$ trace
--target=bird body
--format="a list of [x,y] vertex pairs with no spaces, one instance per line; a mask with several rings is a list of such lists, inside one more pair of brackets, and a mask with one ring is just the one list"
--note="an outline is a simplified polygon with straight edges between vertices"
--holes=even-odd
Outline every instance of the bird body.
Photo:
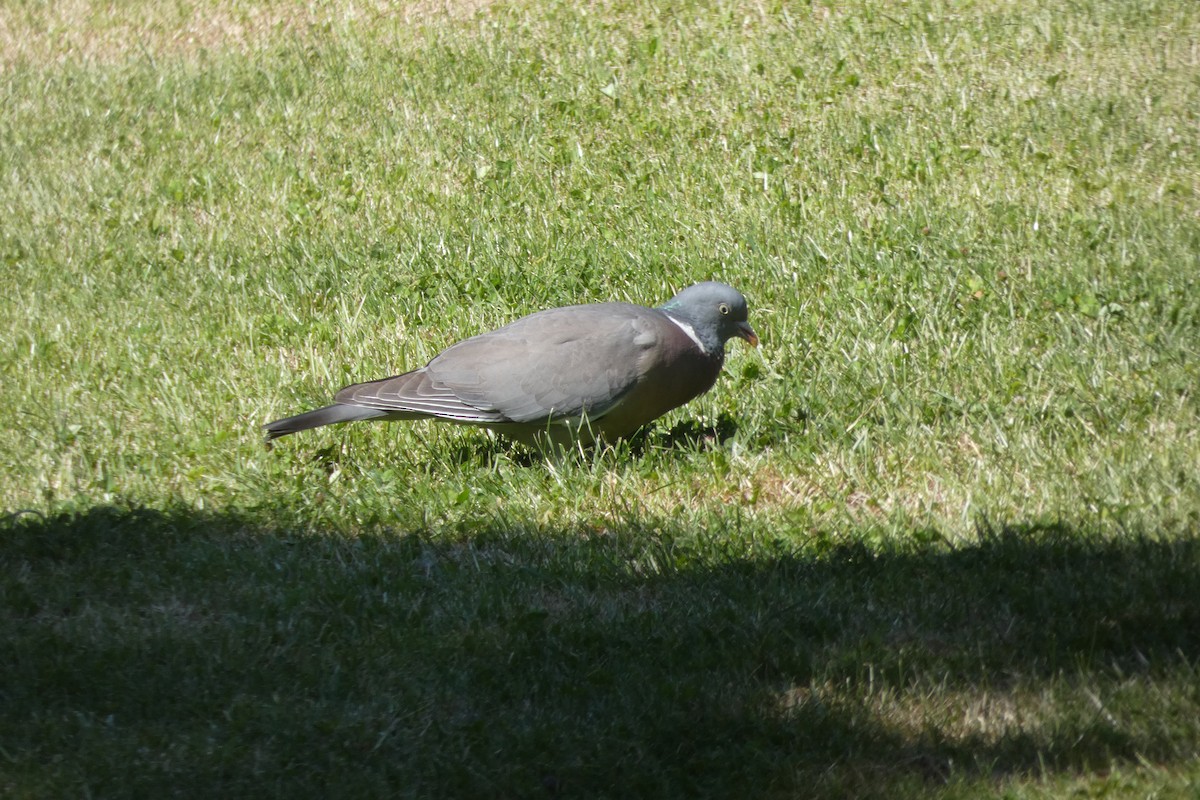
[[433,418],[489,428],[512,439],[537,446],[612,440],[627,436],[650,421],[712,388],[724,362],[725,342],[735,335],[757,346],[757,337],[747,321],[745,300],[735,289],[716,282],[692,285],[659,309],[616,302],[560,307],[531,314],[498,329],[452,345],[421,368],[397,376],[347,386],[335,395],[335,404],[266,425],[268,440],[309,428],[357,420],[402,420]]

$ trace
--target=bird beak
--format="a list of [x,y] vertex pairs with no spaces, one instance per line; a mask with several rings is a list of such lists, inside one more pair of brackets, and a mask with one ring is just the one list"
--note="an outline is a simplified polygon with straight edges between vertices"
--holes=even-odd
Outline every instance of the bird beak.
[[745,340],[753,347],[758,347],[759,343],[759,339],[756,333],[748,322],[739,322],[737,325],[737,331],[735,335]]

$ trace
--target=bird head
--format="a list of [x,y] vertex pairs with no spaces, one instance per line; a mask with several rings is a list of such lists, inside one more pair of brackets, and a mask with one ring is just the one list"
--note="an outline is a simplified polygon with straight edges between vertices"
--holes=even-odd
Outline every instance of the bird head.
[[689,325],[708,351],[723,351],[726,342],[734,337],[743,339],[755,348],[759,342],[758,336],[748,322],[748,308],[744,296],[734,288],[720,282],[705,282],[686,287],[660,308],[669,315]]

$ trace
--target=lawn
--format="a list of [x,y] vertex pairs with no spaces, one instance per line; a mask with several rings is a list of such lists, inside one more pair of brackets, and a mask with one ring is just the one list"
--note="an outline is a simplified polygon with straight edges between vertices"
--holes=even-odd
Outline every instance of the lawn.
[[[871,3],[448,3],[17,0],[0,5],[0,713],[0,795],[16,797],[1195,797],[1200,785],[1200,3],[1108,0]],[[339,425],[263,445],[260,424],[322,404],[341,386],[418,367],[450,343],[548,306],[616,299],[656,305],[690,282],[721,279],[745,293],[762,348],[733,344],[717,387],[625,443],[547,458],[475,429],[425,423]]]

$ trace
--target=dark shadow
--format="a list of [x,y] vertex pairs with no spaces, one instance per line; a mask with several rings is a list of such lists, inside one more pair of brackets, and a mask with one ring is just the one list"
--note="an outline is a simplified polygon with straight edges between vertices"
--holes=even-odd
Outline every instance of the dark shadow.
[[[463,797],[887,796],[898,789],[1011,774],[1104,769],[1114,761],[1176,763],[1194,753],[1195,741],[1179,742],[1166,727],[1128,723],[1118,697],[1140,685],[1167,705],[1185,698],[1196,711],[1195,667],[1200,658],[1200,539],[1193,530],[1163,540],[1147,534],[1105,539],[1062,527],[985,526],[971,545],[925,544],[883,551],[813,533],[803,553],[766,542],[753,553],[729,553],[718,539],[657,524],[628,530],[558,531],[518,525],[458,539],[392,532],[363,535],[268,529],[232,516],[103,508],[77,515],[12,517],[0,527],[4,659],[0,660],[2,775],[34,777],[46,794],[116,796]],[[1096,696],[1095,708],[1070,704],[1008,737],[961,736],[941,723],[905,718],[903,707],[1042,691]]]
[[723,445],[738,432],[738,422],[727,412],[721,412],[714,423],[700,422],[690,418],[679,422],[667,430],[663,431],[652,425],[641,429],[630,441],[632,451],[636,454],[640,454],[650,447],[661,449],[708,449]]

